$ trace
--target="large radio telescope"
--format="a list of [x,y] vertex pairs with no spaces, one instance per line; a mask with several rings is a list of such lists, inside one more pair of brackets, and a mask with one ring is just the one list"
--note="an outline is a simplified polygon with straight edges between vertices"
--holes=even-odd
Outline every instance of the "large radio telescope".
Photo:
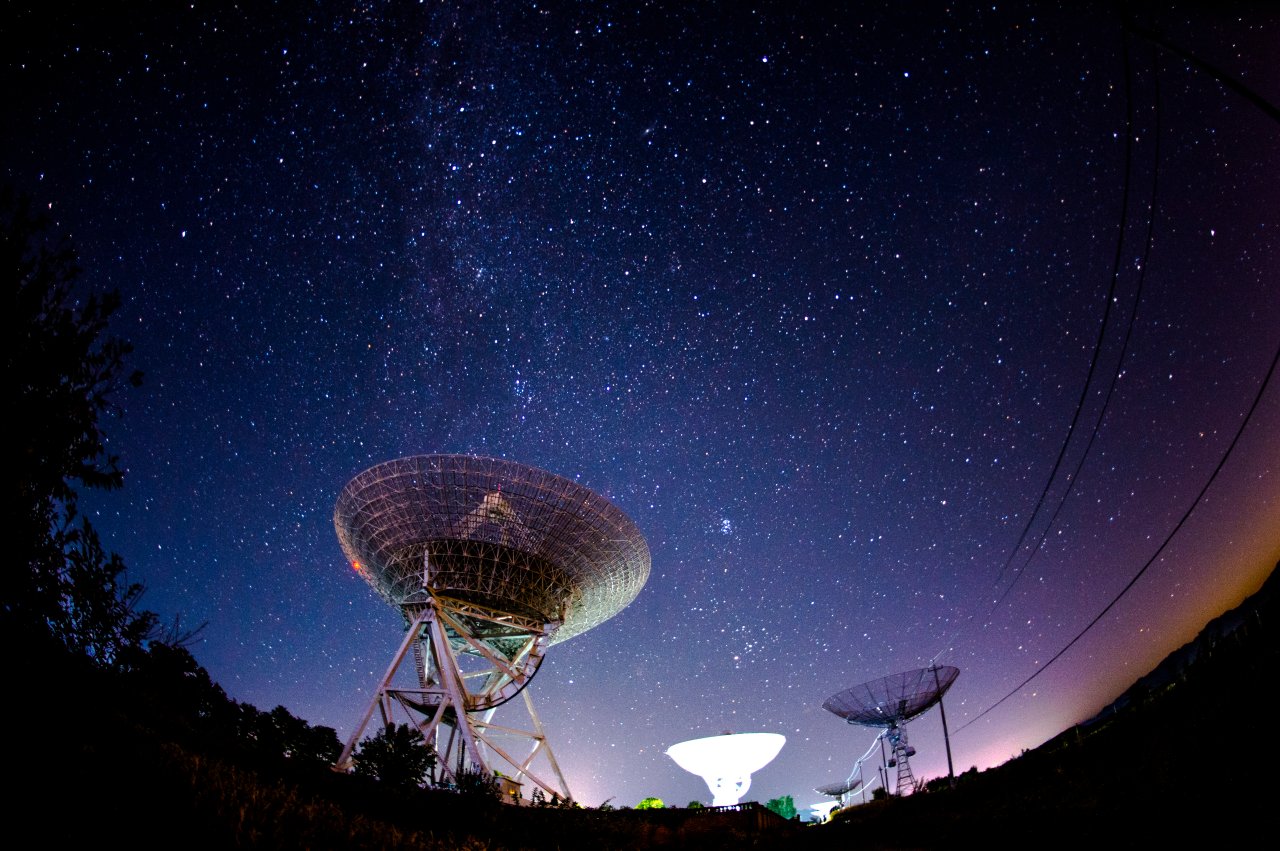
[[[572,799],[525,688],[538,669],[547,647],[589,630],[621,611],[638,593],[650,573],[649,549],[637,527],[620,509],[588,488],[544,470],[505,460],[463,455],[421,455],[384,462],[360,473],[343,488],[333,514],[339,541],[350,563],[381,597],[403,614],[408,629],[369,707],[338,760],[338,768],[348,768],[354,748],[377,708],[388,726],[397,705],[437,754],[443,781],[456,783],[467,762],[491,776],[495,756],[513,768],[515,782],[531,781],[549,793]],[[522,731],[491,724],[493,709],[522,693],[534,730]],[[498,733],[533,741],[527,756],[516,755],[494,737]],[[412,649],[414,684],[406,688],[392,684]],[[530,769],[540,752],[557,775],[558,787]]]
[[[909,671],[860,684],[831,696],[823,704],[823,708],[845,719],[848,723],[883,729],[893,751],[888,767],[897,767],[897,790],[900,795],[915,785],[908,758],[916,753],[908,744],[904,727],[906,722],[922,714],[941,701],[943,696],[959,675],[959,669],[952,666],[933,666]],[[947,744],[948,760],[950,765],[950,748]],[[945,710],[943,720],[945,737]]]

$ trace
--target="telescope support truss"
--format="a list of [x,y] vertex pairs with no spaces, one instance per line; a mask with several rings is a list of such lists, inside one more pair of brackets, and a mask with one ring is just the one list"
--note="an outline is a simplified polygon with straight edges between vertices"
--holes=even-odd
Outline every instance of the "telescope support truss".
[[[455,786],[469,765],[491,777],[499,774],[494,765],[510,770],[508,777],[521,784],[526,778],[549,794],[573,800],[526,688],[539,667],[548,644],[560,621],[547,622],[466,602],[424,588],[400,605],[409,627],[361,720],[334,767],[342,772],[351,767],[356,745],[378,709],[384,728],[393,724],[398,714],[422,733],[426,744],[437,756],[433,780]],[[494,709],[521,693],[533,728],[526,730],[491,723]],[[412,654],[416,687],[397,686],[395,680]],[[533,766],[541,755],[554,780],[540,767],[537,774]],[[522,757],[519,751],[522,740],[528,749]]]
[[897,795],[905,795],[914,792],[916,788],[916,782],[909,761],[909,756],[915,755],[915,749],[909,746],[904,726],[895,725],[889,727],[884,734],[890,743],[892,755],[888,763],[889,767],[897,767],[897,776],[895,790]]

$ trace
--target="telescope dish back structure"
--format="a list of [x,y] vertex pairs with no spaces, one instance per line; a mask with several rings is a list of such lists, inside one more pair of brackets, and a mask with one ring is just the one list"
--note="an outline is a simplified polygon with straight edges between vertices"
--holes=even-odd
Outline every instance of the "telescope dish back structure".
[[823,708],[845,719],[847,723],[883,729],[893,749],[893,756],[887,767],[897,767],[897,790],[900,795],[905,788],[914,788],[914,778],[907,759],[916,752],[908,745],[904,727],[906,722],[922,714],[938,703],[959,675],[959,669],[952,666],[934,666],[927,668],[915,669],[857,685],[829,697],[823,704]]
[[[635,598],[649,576],[651,554],[635,523],[607,499],[572,481],[540,469],[506,460],[463,455],[420,455],[384,462],[360,473],[341,491],[334,512],[335,529],[347,560],[380,596],[403,614],[409,629],[365,716],[337,764],[344,769],[375,708],[381,708],[384,725],[392,723],[393,708],[399,706],[437,752],[444,782],[454,781],[468,759],[489,774],[492,754],[514,766],[517,782],[526,777],[550,793],[571,798],[526,692],[523,696],[535,729],[529,733],[490,724],[493,709],[523,692],[540,665],[547,647],[589,630],[618,613]],[[499,730],[533,739],[533,752],[525,759],[514,757],[492,737]],[[561,784],[557,789],[529,769],[538,751],[544,751]],[[412,650],[417,683],[411,688],[395,687],[392,680]]]

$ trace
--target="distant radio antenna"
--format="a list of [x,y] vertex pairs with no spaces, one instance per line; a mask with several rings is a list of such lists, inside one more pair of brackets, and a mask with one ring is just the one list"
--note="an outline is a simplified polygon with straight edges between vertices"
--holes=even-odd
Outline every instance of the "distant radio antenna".
[[815,791],[826,796],[837,798],[842,803],[845,796],[852,792],[857,790],[862,784],[862,780],[858,778],[848,780],[824,785],[816,788]]
[[[860,684],[833,695],[824,702],[823,708],[845,719],[847,723],[883,729],[882,737],[889,742],[892,755],[887,761],[887,768],[897,768],[896,791],[900,796],[915,790],[915,780],[908,759],[917,752],[908,743],[905,728],[906,722],[923,714],[935,704],[941,705],[942,697],[959,676],[959,669],[951,666],[933,666],[909,671]],[[954,777],[944,709],[942,715],[950,778]]]

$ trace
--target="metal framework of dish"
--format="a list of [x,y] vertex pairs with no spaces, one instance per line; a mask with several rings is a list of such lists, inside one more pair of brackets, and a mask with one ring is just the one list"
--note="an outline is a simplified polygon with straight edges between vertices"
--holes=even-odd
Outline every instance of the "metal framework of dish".
[[860,791],[862,802],[865,803],[867,788],[864,782],[863,773],[863,765],[876,749],[877,744],[881,744],[881,750],[883,755],[882,736],[876,736],[871,745],[856,761],[852,769],[845,780],[816,787],[815,791],[827,795],[836,797],[838,806],[843,807],[848,801],[849,795],[855,791]]
[[681,768],[703,778],[713,796],[712,806],[726,806],[737,804],[750,787],[751,775],[765,766],[775,758],[786,741],[784,735],[773,733],[728,733],[721,735],[684,741],[670,747],[666,752]]
[[[340,544],[349,562],[382,598],[403,614],[407,632],[335,767],[348,769],[357,742],[377,709],[388,726],[398,706],[438,756],[439,783],[455,783],[469,764],[492,776],[495,757],[513,768],[516,782],[529,780],[549,793],[573,799],[525,688],[536,673],[548,647],[584,632],[620,612],[639,593],[651,570],[649,549],[637,527],[618,507],[587,488],[544,470],[501,459],[459,455],[421,455],[384,462],[360,473],[342,489],[333,516]],[[493,710],[519,694],[523,697],[533,730],[521,730],[492,723]],[[532,768],[540,754],[559,783]],[[522,756],[508,742],[513,737],[533,744]],[[408,657],[413,659],[411,684],[395,684],[410,677],[400,673]]]
[[837,800],[811,805],[811,810],[818,821],[824,822],[828,820],[833,812],[845,806],[848,796],[862,786],[862,781],[860,777],[852,777],[846,780],[823,785],[815,788],[816,792]]
[[857,778],[849,780],[841,781],[820,786],[815,789],[818,793],[832,797],[841,798],[850,792],[854,791],[860,787],[862,782],[860,778]]
[[[848,723],[884,729],[884,736],[890,743],[892,756],[887,762],[887,768],[897,768],[896,793],[903,794],[915,788],[915,779],[908,760],[916,752],[908,743],[904,727],[906,722],[922,714],[936,704],[941,704],[942,697],[959,676],[959,669],[952,666],[933,666],[913,670],[867,682],[837,693],[824,701],[823,708],[845,719]],[[948,766],[951,772],[951,757],[943,710],[944,735],[947,739]]]

